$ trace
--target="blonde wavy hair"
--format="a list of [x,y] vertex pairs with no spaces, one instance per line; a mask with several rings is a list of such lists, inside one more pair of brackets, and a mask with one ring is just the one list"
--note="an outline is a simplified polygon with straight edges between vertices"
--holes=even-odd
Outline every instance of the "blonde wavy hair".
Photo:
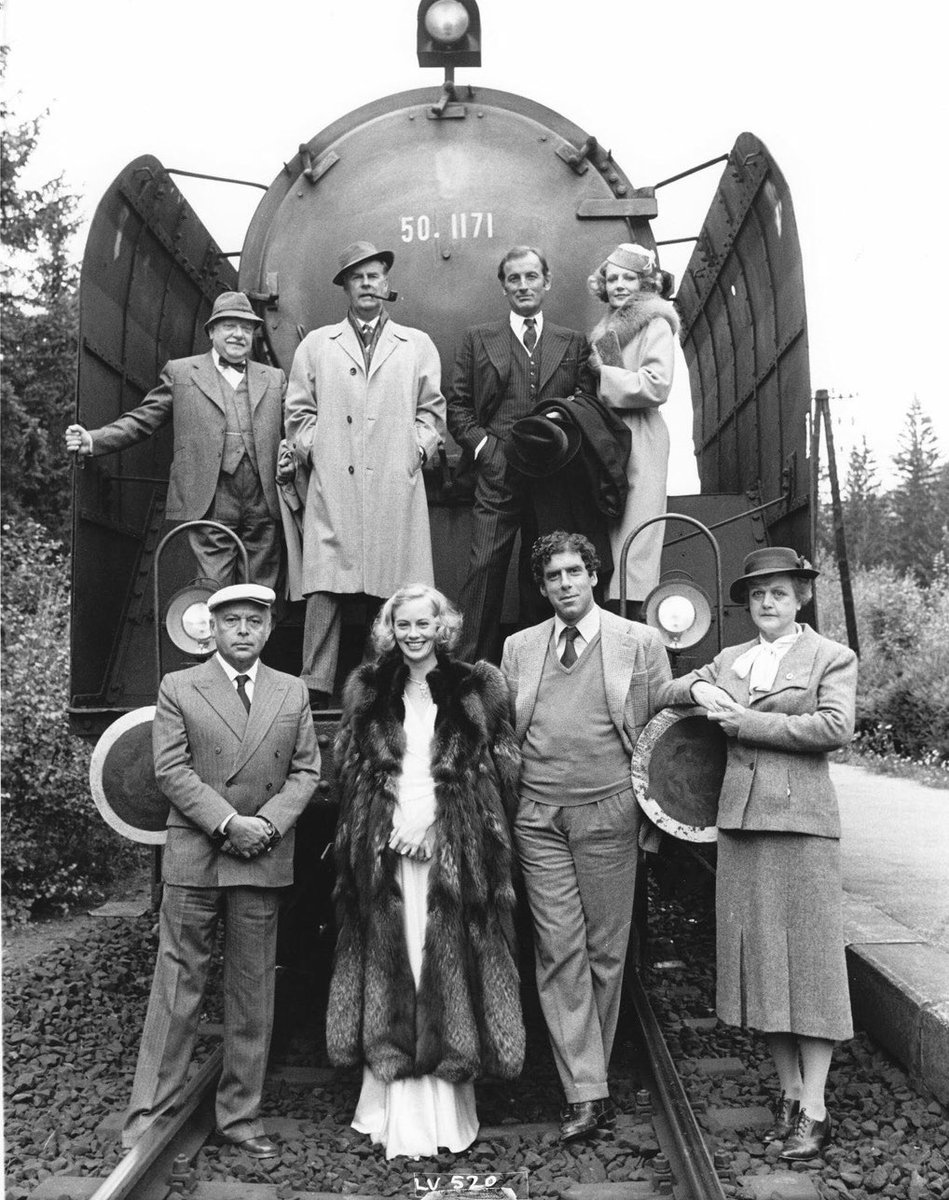
[[381,656],[395,648],[394,622],[397,609],[406,602],[419,599],[429,600],[438,626],[435,639],[437,648],[448,651],[454,648],[459,639],[463,621],[462,615],[442,592],[427,584],[417,583],[401,587],[384,603],[373,623],[371,633],[371,641],[376,654]]

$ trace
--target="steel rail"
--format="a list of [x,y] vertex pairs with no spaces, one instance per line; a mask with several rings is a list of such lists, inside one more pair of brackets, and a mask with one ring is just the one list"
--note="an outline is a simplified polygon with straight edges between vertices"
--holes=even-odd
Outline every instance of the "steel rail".
[[674,1193],[678,1200],[725,1200],[725,1195],[703,1135],[694,1114],[637,970],[628,964],[624,977],[624,989],[635,1010],[642,1031],[645,1050],[652,1072],[663,1114],[667,1119],[672,1145],[662,1149],[670,1161],[678,1185]]
[[213,1127],[213,1114],[202,1123],[199,1113],[202,1103],[214,1092],[223,1062],[223,1049],[218,1046],[188,1082],[183,1092],[180,1108],[172,1115],[156,1122],[128,1152],[88,1199],[96,1200],[149,1200],[153,1196],[166,1196],[171,1189],[166,1176],[163,1180],[159,1174],[168,1170],[181,1140],[198,1135],[202,1144]]

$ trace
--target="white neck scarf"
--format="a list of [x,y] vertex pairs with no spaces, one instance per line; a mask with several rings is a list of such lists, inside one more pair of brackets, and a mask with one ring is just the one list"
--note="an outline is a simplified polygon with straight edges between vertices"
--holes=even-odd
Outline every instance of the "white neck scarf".
[[737,658],[733,664],[733,671],[742,679],[749,677],[749,692],[768,692],[773,688],[780,661],[800,634],[802,628],[796,624],[794,632],[783,636],[772,642],[766,642],[759,636],[759,641]]

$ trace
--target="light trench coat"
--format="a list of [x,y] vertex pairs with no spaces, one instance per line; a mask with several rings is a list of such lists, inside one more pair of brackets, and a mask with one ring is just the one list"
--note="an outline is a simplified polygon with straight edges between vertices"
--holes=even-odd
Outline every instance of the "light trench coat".
[[303,521],[302,592],[364,593],[387,598],[403,583],[434,582],[430,530],[420,450],[431,460],[445,438],[445,401],[440,389],[440,362],[434,343],[424,332],[387,320],[380,334],[367,377],[360,340],[348,319],[310,332],[296,351],[290,374],[285,407],[286,439],[299,463],[310,470]]

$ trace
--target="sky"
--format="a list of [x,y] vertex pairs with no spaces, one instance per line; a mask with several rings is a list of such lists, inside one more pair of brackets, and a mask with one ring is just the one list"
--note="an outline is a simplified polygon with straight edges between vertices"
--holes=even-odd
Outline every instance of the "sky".
[[[949,409],[943,347],[949,320],[943,160],[947,138],[944,54],[949,22],[938,0],[906,0],[898,7],[834,0],[640,4],[634,0],[481,0],[482,68],[458,70],[458,81],[518,93],[557,110],[609,146],[635,186],[648,185],[729,150],[740,132],[752,131],[768,145],[791,189],[804,260],[813,387],[830,390],[840,470],[845,474],[848,449],[865,435],[885,476],[908,407],[915,394],[933,423],[944,458],[949,456]],[[270,183],[301,142],[360,104],[394,92],[441,83],[441,71],[418,68],[415,52],[416,0],[268,0],[163,0],[159,6],[129,0],[5,0],[3,38],[10,46],[7,91],[21,119],[49,110],[33,165],[33,184],[62,172],[88,220],[103,192],[127,162],[143,153],[155,154],[165,165]],[[178,179],[179,184],[223,249],[238,249],[260,192]],[[721,172],[717,167],[661,192],[656,239],[697,234]],[[674,444],[669,492],[695,490],[687,375],[683,361],[666,410]],[[692,248],[665,249],[662,264],[680,276]]]

